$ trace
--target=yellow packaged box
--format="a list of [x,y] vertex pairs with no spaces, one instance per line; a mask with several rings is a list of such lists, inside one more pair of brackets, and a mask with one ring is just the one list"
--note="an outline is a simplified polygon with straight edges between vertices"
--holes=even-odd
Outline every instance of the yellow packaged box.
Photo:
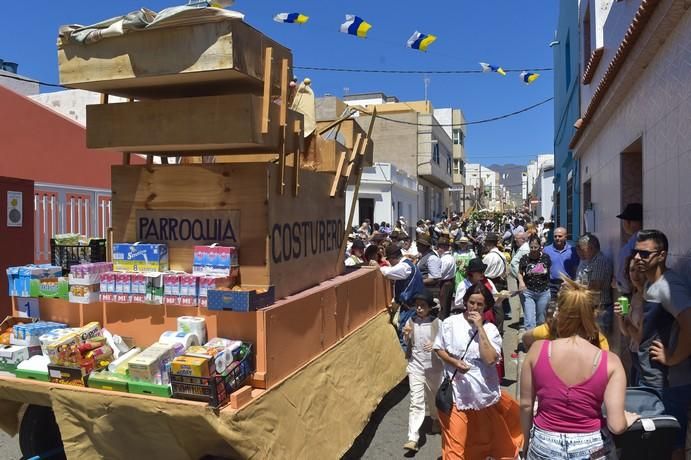
[[208,377],[212,375],[214,370],[213,368],[214,362],[212,359],[200,357],[183,355],[177,357],[172,361],[171,370],[172,374],[197,377]]
[[81,355],[78,348],[79,344],[79,335],[75,333],[71,333],[63,336],[54,342],[48,345],[46,351],[51,363],[58,366],[79,366]]
[[95,337],[102,337],[102,330],[98,322],[90,322],[79,329],[77,332],[79,335],[79,339],[80,343],[85,342]]

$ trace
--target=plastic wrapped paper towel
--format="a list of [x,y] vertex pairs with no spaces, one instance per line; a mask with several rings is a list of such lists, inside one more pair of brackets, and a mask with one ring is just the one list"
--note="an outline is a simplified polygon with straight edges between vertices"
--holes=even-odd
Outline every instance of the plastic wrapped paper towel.
[[186,349],[194,345],[199,345],[199,339],[197,335],[192,333],[187,333],[179,331],[165,331],[160,337],[159,342],[168,345],[182,344],[185,350]]
[[199,343],[205,343],[207,339],[207,333],[205,319],[206,318],[194,316],[182,316],[177,319],[177,327],[178,331],[187,333],[191,333],[196,334],[199,341]]

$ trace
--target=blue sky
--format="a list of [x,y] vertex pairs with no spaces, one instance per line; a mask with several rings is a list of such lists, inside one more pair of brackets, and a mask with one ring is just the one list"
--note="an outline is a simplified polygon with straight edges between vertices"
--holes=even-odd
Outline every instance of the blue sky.
[[[433,70],[478,69],[480,60],[510,68],[552,67],[552,51],[548,46],[554,35],[559,1],[552,0],[434,0],[426,2],[407,0],[359,0],[339,1],[295,0],[237,0],[233,8],[246,14],[246,21],[271,37],[292,49],[295,65],[350,68]],[[89,24],[143,7],[157,10],[187,1],[148,0],[144,2],[129,0],[86,1],[70,0],[43,0],[28,10],[25,2],[4,1],[0,10],[5,21],[0,29],[0,59],[18,62],[20,74],[48,82],[57,82],[56,42],[58,26],[70,23]],[[553,72],[542,72],[541,78],[528,87],[520,82],[517,73],[503,77],[493,74],[441,76],[430,74],[430,99],[435,107],[461,107],[468,121],[488,118],[517,110],[553,96]],[[551,102],[531,111],[502,121],[469,127],[466,148],[469,162],[494,163],[526,163],[538,153],[553,152],[553,107]],[[419,100],[424,98],[424,76],[356,74],[297,70],[297,77],[311,76],[316,95],[330,94],[342,96],[346,87],[350,93],[380,91],[403,100]],[[338,28],[346,13],[359,15],[374,26],[366,40],[339,33]],[[405,41],[416,30],[437,35],[438,39],[426,53],[405,48]],[[279,24],[271,19],[278,12],[301,12],[311,17],[307,25]]]

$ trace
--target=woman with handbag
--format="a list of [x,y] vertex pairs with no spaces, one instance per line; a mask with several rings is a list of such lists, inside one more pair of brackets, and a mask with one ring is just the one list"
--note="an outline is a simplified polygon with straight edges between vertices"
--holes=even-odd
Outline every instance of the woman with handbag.
[[445,365],[445,377],[436,399],[442,431],[443,460],[484,460],[488,457],[499,459],[516,459],[523,442],[517,403],[507,394],[501,392],[499,379],[495,366],[501,355],[502,339],[496,326],[483,320],[483,312],[494,307],[494,297],[481,281],[468,288],[464,296],[465,312],[461,315],[455,315],[444,320],[434,343],[434,349]]

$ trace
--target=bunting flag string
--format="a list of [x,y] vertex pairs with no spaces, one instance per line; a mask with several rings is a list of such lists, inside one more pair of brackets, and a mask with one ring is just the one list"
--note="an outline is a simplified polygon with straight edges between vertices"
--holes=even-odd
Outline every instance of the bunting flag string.
[[488,63],[481,62],[479,63],[482,68],[483,72],[488,73],[492,72],[497,73],[503,76],[506,76],[506,72],[503,68],[499,66],[495,66]]
[[[345,22],[341,24],[339,29],[341,33],[355,36],[361,38],[367,38],[372,25],[359,16],[351,14],[345,14]],[[406,47],[412,49],[425,52],[438,38],[436,35],[423,33],[416,30],[406,42]],[[286,12],[276,14],[273,18],[275,22],[290,24],[304,24],[308,22],[310,17],[304,14],[296,12],[291,13]],[[479,62],[481,69],[476,72],[481,73],[496,73],[502,76],[506,76],[508,72],[516,70],[506,70],[501,66],[485,62]],[[520,73],[520,80],[527,85],[531,85],[540,77],[539,73],[532,72],[525,70]],[[447,71],[438,73],[475,73],[469,70],[467,71]],[[371,72],[384,72],[386,71],[364,70],[352,70],[352,71]],[[316,69],[319,70],[327,70],[350,71],[350,69]],[[391,73],[421,73],[419,72],[405,71]],[[374,37],[373,40],[377,41],[381,41]],[[394,43],[387,42],[390,46]]]
[[340,31],[343,33],[356,36],[362,38],[366,38],[367,34],[372,27],[372,25],[368,23],[358,16],[347,14],[345,17],[345,21],[340,27]]
[[520,77],[523,82],[528,85],[533,83],[533,82],[539,78],[540,74],[526,71],[523,71],[520,75]]
[[415,49],[421,51],[426,51],[430,44],[436,41],[437,37],[434,35],[429,34],[425,34],[415,31],[412,36],[408,40],[406,45],[408,48]]
[[289,23],[304,24],[308,22],[309,16],[299,13],[280,13],[274,16],[274,21],[281,23]]

